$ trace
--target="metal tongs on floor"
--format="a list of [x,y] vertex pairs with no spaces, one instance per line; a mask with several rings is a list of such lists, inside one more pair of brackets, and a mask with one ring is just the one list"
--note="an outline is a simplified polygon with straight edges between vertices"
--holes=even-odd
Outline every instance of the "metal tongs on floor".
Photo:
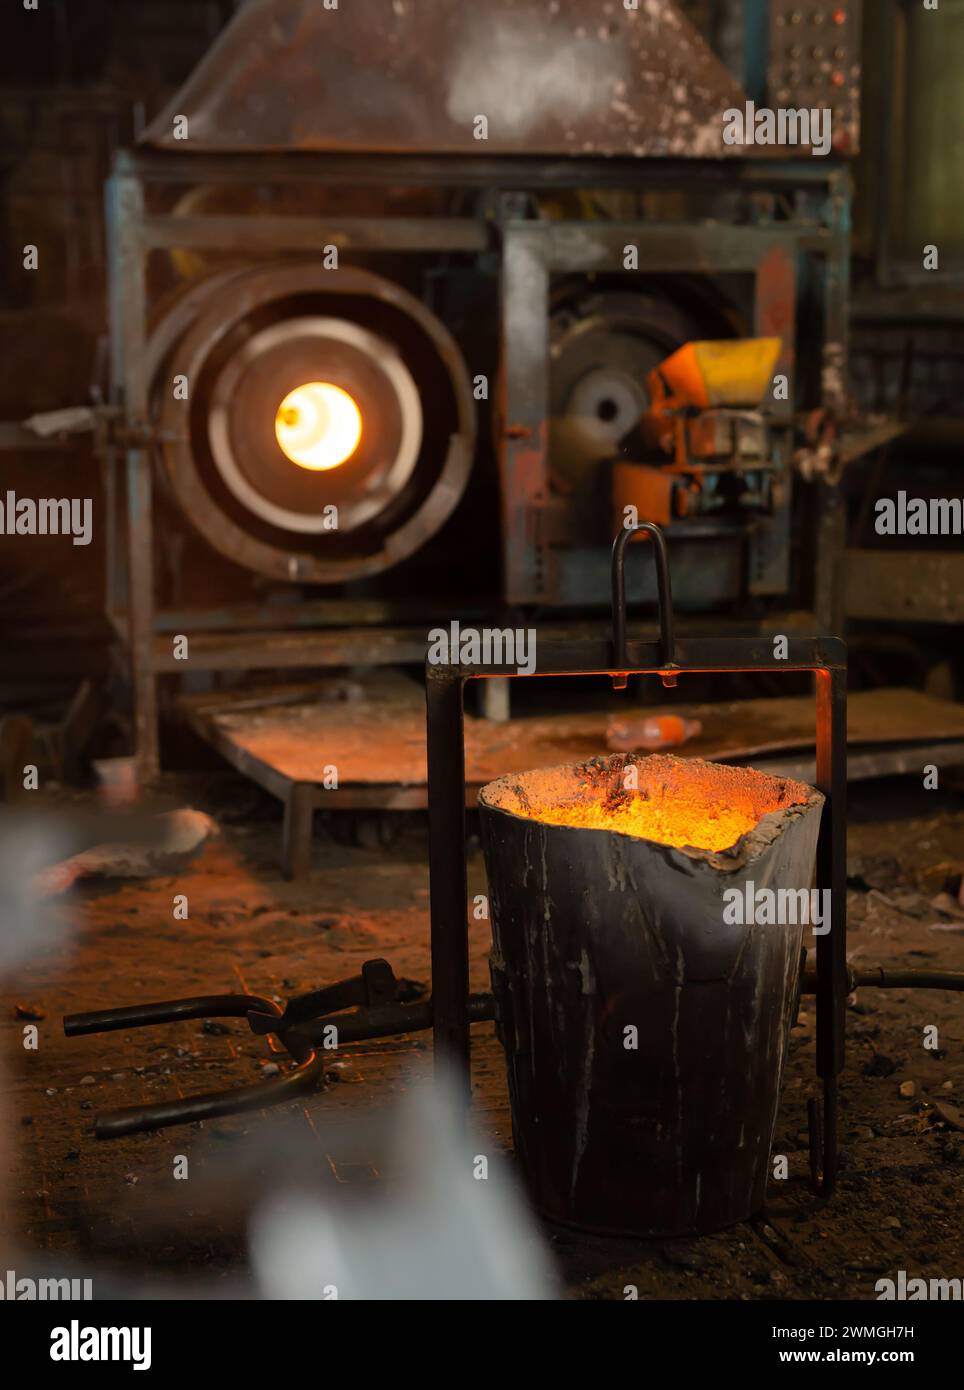
[[[296,1064],[278,1077],[252,1085],[147,1105],[113,1110],[95,1119],[94,1134],[100,1140],[273,1106],[305,1094],[317,1085],[335,1027],[338,1045],[378,1037],[394,1036],[432,1027],[432,1001],[402,1003],[398,1001],[399,984],[388,962],[379,958],[365,962],[359,975],[290,999],[283,1009],[271,999],[249,994],[216,994],[64,1016],[64,1033],[70,1037],[193,1019],[245,1018],[254,1034],[275,1036]],[[493,1018],[491,995],[474,995],[469,997],[472,1022]]]

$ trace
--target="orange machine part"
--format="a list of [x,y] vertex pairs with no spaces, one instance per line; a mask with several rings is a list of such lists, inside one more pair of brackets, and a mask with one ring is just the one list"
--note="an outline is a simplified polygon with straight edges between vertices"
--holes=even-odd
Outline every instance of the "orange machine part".
[[672,494],[674,477],[663,470],[635,463],[617,462],[613,469],[613,501],[617,528],[624,526],[627,507],[634,507],[640,521],[647,521],[666,526],[672,518]]
[[[620,461],[614,464],[612,477],[614,522],[617,529],[623,527],[629,514],[626,509],[633,506],[637,520],[652,522],[663,526],[692,512],[699,490],[698,469],[684,471],[668,466],[659,469],[648,465]],[[644,534],[633,538],[633,542],[647,539]]]

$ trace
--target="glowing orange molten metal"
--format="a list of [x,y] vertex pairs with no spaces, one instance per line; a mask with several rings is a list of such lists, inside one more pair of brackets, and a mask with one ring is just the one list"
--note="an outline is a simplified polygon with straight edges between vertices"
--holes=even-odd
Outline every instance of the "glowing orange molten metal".
[[689,790],[681,789],[673,800],[660,804],[637,798],[611,808],[596,803],[570,808],[535,808],[535,818],[551,824],[615,831],[679,848],[687,846],[715,851],[727,849],[756,825],[758,817],[740,807],[708,807]]
[[598,760],[579,768],[545,769],[501,779],[491,787],[500,789],[490,802],[509,812],[552,825],[617,832],[677,848],[688,848],[717,852],[730,849],[766,815],[809,800],[815,794],[802,783],[766,776],[752,770],[665,755],[635,758],[631,755]]

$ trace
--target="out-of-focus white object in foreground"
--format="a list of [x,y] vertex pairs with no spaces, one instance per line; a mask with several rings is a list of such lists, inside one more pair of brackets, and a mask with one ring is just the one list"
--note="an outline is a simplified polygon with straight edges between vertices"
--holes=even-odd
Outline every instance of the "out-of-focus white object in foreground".
[[154,819],[154,833],[149,840],[100,844],[44,869],[33,878],[32,892],[37,899],[65,893],[78,880],[92,878],[150,878],[175,872],[182,868],[199,852],[210,837],[218,832],[216,824],[206,813],[187,808],[157,815]]
[[35,879],[52,860],[62,856],[71,846],[68,827],[54,818],[50,825],[40,825],[36,817],[19,817],[8,809],[0,818],[0,974],[6,973],[23,962],[41,954],[61,938],[66,926],[58,916],[44,909],[34,889]]
[[[349,1210],[336,1211],[316,1196],[295,1192],[262,1205],[252,1223],[250,1238],[253,1270],[262,1297],[270,1299],[463,1300],[541,1300],[556,1296],[551,1266],[543,1240],[516,1189],[480,1140],[473,1141],[461,1121],[462,1111],[455,1087],[442,1076],[417,1084],[398,1106],[392,1174],[400,1164],[405,1173],[368,1204],[352,1203]],[[479,1159],[487,1159],[488,1176],[475,1176],[484,1169]]]

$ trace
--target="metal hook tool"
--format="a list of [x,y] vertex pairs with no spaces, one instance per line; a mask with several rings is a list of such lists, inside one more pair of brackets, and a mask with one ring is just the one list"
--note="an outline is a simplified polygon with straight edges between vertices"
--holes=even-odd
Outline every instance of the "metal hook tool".
[[[324,1051],[316,1046],[334,1023],[340,1042],[395,1035],[430,1028],[433,1021],[431,1002],[404,1004],[398,1002],[398,983],[388,962],[379,958],[365,962],[359,975],[290,999],[283,1010],[273,1000],[250,994],[207,995],[69,1015],[64,1017],[64,1033],[70,1037],[193,1019],[243,1017],[256,1036],[275,1035],[297,1065],[286,1073],[261,1083],[144,1106],[121,1108],[96,1118],[94,1136],[105,1139],[277,1105],[310,1091],[317,1083],[323,1068]],[[469,1000],[473,1022],[493,1017],[490,996],[476,995]]]

